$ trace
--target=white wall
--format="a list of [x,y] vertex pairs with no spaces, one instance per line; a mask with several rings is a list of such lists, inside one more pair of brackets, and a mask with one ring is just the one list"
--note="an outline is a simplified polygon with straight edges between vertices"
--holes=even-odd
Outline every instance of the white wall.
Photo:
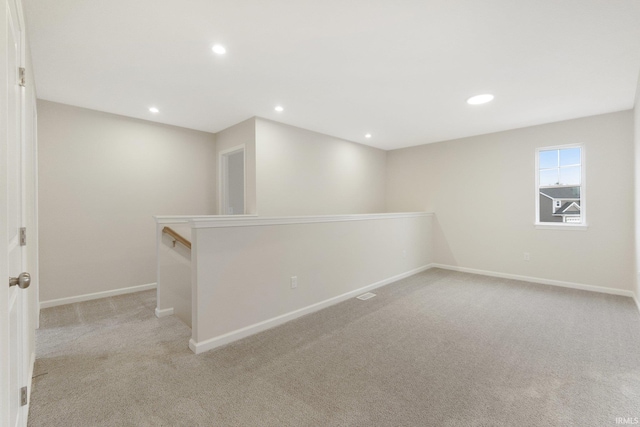
[[156,235],[153,215],[210,214],[215,213],[215,135],[39,100],[39,125],[40,298],[43,302],[152,283],[156,281]]
[[[453,266],[630,291],[635,287],[634,260],[633,124],[631,111],[620,112],[392,151],[388,152],[387,207],[388,211],[435,211],[434,232],[436,263]],[[586,195],[588,203],[587,219],[589,226],[587,231],[542,230],[534,228],[535,212],[535,147],[584,142],[586,155]],[[523,260],[524,251],[532,254],[529,263]]]
[[[431,215],[426,214],[352,215],[339,218],[325,216],[317,218],[302,217],[298,219],[240,218],[194,221],[192,258],[194,306],[191,348],[197,352],[204,351],[318,309],[345,298],[355,296],[369,285],[381,285],[387,279],[398,279],[404,274],[426,266],[432,262]],[[290,280],[292,276],[297,276],[298,286],[292,290]]]
[[385,212],[385,197],[386,151],[256,117],[256,143],[257,211],[260,216],[338,214],[349,214]]
[[636,300],[640,305],[640,75],[636,90],[635,107],[633,111],[634,113],[634,135],[635,157],[635,235],[635,241],[636,245],[635,250],[635,271],[636,276],[635,289]]
[[[243,144],[245,148],[245,214],[256,214],[256,134],[255,119],[251,118],[221,131],[216,134],[216,164],[219,171],[220,167],[220,153]],[[218,214],[225,215],[228,213],[220,211],[222,203],[219,201]],[[219,175],[216,179],[217,183],[221,182]]]

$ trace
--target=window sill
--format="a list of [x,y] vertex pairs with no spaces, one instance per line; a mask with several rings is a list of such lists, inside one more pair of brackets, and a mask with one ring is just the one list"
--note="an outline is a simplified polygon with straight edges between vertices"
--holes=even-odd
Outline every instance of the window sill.
[[536,223],[534,225],[536,229],[551,230],[561,230],[566,231],[570,230],[581,231],[585,231],[588,229],[588,225],[584,224],[574,224],[560,223],[556,224],[550,223]]

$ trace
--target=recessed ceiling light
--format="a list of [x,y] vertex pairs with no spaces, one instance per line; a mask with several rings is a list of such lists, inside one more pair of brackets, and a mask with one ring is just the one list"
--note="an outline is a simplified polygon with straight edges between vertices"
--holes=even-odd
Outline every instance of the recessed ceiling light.
[[471,105],[477,105],[487,103],[493,100],[494,99],[494,95],[490,94],[482,94],[480,95],[474,96],[468,99],[467,103]]
[[281,106],[279,105],[275,107],[275,111],[279,112],[283,112],[284,110],[285,109]]
[[159,109],[155,107],[150,107],[149,110],[152,113],[159,113]]
[[365,138],[371,138],[372,136],[372,134],[371,133],[367,133],[366,135],[365,133]]
[[223,46],[219,44],[214,44],[216,45],[213,45],[212,49],[214,53],[221,55],[226,53],[226,48]]

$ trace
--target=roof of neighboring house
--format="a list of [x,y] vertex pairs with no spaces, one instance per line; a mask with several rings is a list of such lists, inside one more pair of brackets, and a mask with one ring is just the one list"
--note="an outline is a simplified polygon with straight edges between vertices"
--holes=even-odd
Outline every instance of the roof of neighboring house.
[[560,187],[540,188],[539,191],[542,194],[554,199],[580,199],[580,186],[574,186],[572,187]]
[[[580,206],[579,202],[566,202],[555,212],[558,213],[568,213],[566,214],[575,213],[580,213]],[[577,206],[576,207],[572,209],[568,209],[573,205]]]

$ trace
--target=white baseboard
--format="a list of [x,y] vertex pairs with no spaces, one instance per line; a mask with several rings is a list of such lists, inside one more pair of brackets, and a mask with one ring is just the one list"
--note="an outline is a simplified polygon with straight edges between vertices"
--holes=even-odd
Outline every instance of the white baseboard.
[[156,307],[155,312],[156,317],[159,318],[170,316],[174,314],[174,308],[160,309]]
[[640,302],[637,295],[634,294],[633,298],[640,313]]
[[40,309],[63,305],[80,302],[109,297],[131,293],[154,289],[157,287],[156,283],[135,286],[100,292],[76,296],[45,301],[40,302]]
[[374,289],[429,269],[433,265],[429,264],[394,276],[320,302],[249,326],[215,337],[205,340],[197,342],[192,338],[189,342],[189,347],[194,353],[199,354],[232,342],[277,326],[297,318],[325,308]]
[[481,270],[442,264],[431,264],[431,268],[438,268],[455,271],[470,273],[487,276],[510,279],[522,281],[569,288],[609,294],[625,296],[635,298],[634,292],[626,290],[589,285],[563,281],[547,279],[497,272]]

